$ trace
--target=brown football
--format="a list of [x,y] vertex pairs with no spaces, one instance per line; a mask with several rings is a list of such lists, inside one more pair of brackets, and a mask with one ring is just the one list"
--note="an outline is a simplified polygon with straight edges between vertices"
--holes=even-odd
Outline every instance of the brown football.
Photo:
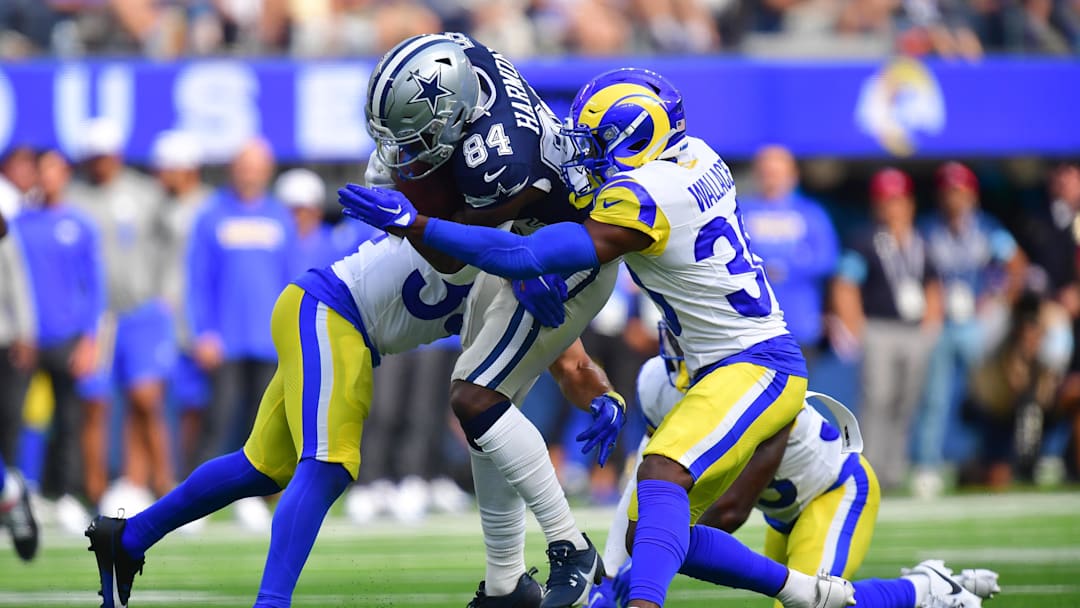
[[420,213],[426,216],[444,219],[450,218],[458,211],[462,209],[465,203],[464,198],[457,189],[450,164],[447,163],[432,173],[422,178],[408,180],[400,178],[396,173],[394,179],[396,188],[408,198]]

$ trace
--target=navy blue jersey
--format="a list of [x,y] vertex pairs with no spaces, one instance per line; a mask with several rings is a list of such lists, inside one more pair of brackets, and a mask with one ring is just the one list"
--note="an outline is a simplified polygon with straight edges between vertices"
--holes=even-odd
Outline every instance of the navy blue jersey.
[[565,221],[583,222],[588,210],[577,210],[569,201],[569,192],[561,177],[560,166],[566,155],[559,132],[559,121],[508,59],[470,37],[457,33],[446,33],[463,47],[479,78],[483,112],[467,125],[465,134],[450,160],[457,186],[468,204],[477,208],[497,206],[505,203],[531,186],[547,192],[545,197],[522,210],[518,219],[533,219],[546,223]]

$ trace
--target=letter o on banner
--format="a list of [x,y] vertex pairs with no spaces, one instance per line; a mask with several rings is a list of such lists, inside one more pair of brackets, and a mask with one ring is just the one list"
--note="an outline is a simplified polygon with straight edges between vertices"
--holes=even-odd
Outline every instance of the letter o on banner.
[[0,69],[0,153],[7,149],[15,123],[16,113],[17,109],[15,96],[9,80],[6,74]]

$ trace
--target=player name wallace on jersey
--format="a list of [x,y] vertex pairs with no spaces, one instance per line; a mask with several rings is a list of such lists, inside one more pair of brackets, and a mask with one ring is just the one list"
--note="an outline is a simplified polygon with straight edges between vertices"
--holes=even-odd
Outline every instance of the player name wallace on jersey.
[[734,185],[734,179],[727,165],[722,161],[717,161],[704,175],[695,181],[688,187],[688,191],[698,204],[700,211],[704,212],[722,199]]

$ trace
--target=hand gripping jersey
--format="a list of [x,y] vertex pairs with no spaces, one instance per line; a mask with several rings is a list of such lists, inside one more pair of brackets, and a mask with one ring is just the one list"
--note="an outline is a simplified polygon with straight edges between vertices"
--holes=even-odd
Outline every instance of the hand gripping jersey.
[[519,213],[519,219],[534,219],[544,223],[567,221],[582,222],[587,215],[587,211],[577,209],[569,203],[569,193],[561,178],[560,167],[568,158],[569,148],[565,147],[559,121],[508,59],[464,34],[445,34],[462,46],[477,75],[481,92],[480,107],[466,128],[466,133],[450,160],[457,186],[469,205],[479,208],[503,204],[530,186],[542,190],[548,194]]
[[769,339],[788,335],[783,315],[765,275],[760,259],[750,251],[736,200],[735,184],[727,165],[700,139],[688,137],[669,157],[654,161],[636,169],[617,174],[597,192],[591,217],[597,221],[642,231],[653,239],[653,244],[644,250],[624,256],[633,278],[657,303],[683,351],[692,377],[707,366],[741,353]]
[[441,275],[405,240],[384,233],[360,245],[357,252],[338,261],[328,268],[311,270],[296,280],[296,284],[347,319],[363,334],[374,360],[372,365],[377,365],[379,356],[405,352],[460,331],[466,297],[471,289],[475,270],[467,267],[453,276]]
[[[832,487],[843,478],[845,464],[852,455],[858,461],[858,454],[846,454],[841,432],[824,418],[815,408],[804,402],[789,437],[783,458],[768,489],[759,497],[756,507],[769,519],[785,525],[793,523],[809,502]],[[643,365],[638,378],[638,397],[649,428],[655,428],[682,397],[684,393],[671,384],[664,360],[655,356]]]

